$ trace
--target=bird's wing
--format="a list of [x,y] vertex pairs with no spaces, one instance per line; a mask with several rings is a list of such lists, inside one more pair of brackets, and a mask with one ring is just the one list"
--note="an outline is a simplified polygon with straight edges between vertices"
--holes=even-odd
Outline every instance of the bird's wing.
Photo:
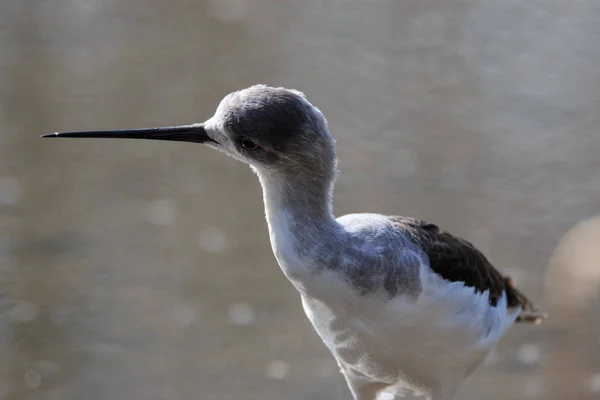
[[387,217],[399,228],[408,233],[427,255],[430,263],[430,268],[444,279],[453,282],[463,282],[465,286],[473,287],[477,293],[489,290],[490,304],[495,306],[504,291],[506,292],[508,306],[512,308],[521,306],[524,311],[520,320],[534,322],[544,317],[523,294],[516,288],[512,279],[501,274],[480,251],[476,249],[474,245],[468,241],[444,231],[434,224],[421,220],[398,216]]

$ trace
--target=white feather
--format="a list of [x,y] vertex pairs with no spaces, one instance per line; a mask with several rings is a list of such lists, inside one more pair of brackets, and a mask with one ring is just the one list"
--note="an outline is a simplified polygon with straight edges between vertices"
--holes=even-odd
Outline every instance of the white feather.
[[[320,279],[320,285],[307,285],[307,291],[303,296],[303,306],[308,317],[323,340],[343,368],[349,369],[373,380],[395,386],[434,391],[456,386],[472,373],[515,320],[518,312],[509,313],[506,304],[506,295],[502,296],[496,307],[490,306],[488,301],[489,293],[476,294],[473,289],[460,283],[448,283],[424,265],[421,272],[422,293],[415,299],[405,296],[399,296],[386,301],[383,294],[357,297],[350,287],[334,282],[335,277],[329,276],[330,286]],[[337,326],[345,326],[345,339],[342,344],[335,341],[339,333],[330,329],[334,320]],[[354,363],[340,355],[340,348],[347,354],[349,345],[357,354],[362,354]]]

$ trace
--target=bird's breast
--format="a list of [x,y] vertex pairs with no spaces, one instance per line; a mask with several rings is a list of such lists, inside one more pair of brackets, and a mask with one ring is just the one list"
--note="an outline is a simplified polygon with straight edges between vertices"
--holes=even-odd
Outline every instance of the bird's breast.
[[507,312],[505,295],[495,308],[489,305],[488,297],[460,284],[450,283],[424,270],[421,278],[422,290],[417,297],[404,294],[390,298],[381,293],[353,297],[339,287],[330,288],[332,294],[320,297],[303,294],[303,307],[309,319],[324,342],[343,368],[349,368],[380,381],[401,381],[412,387],[430,387],[450,376],[464,378],[480,363],[514,321],[515,316]]

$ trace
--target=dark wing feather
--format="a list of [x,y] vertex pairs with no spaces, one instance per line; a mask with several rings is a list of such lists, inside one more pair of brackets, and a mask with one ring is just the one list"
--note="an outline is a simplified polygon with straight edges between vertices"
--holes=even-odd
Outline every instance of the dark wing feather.
[[543,316],[523,294],[517,290],[511,278],[502,275],[478,249],[470,242],[442,230],[437,226],[426,221],[406,217],[390,216],[389,219],[400,228],[411,235],[415,241],[428,256],[432,270],[446,280],[454,282],[463,282],[466,286],[473,287],[476,292],[484,292],[489,289],[490,304],[495,306],[505,290],[507,297],[507,303],[510,308],[521,306],[533,316],[529,318],[523,313],[523,320],[530,320],[535,322]]

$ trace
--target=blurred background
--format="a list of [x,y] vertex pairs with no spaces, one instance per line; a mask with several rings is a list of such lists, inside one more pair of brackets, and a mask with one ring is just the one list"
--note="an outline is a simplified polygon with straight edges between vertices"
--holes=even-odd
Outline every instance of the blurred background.
[[0,400],[83,399],[322,400],[351,398],[333,360],[303,314],[298,295],[279,270],[270,249],[258,181],[247,166],[194,144],[103,140],[41,141],[38,134],[56,131],[143,127],[204,121],[211,116],[222,96],[255,83],[298,88],[325,113],[338,143],[341,172],[335,198],[336,213],[372,211],[425,218],[471,240],[552,316],[544,326],[515,326],[460,392],[459,399],[600,399],[600,218],[600,105],[600,0],[301,0],[121,1],[113,0],[5,0],[0,3]]

